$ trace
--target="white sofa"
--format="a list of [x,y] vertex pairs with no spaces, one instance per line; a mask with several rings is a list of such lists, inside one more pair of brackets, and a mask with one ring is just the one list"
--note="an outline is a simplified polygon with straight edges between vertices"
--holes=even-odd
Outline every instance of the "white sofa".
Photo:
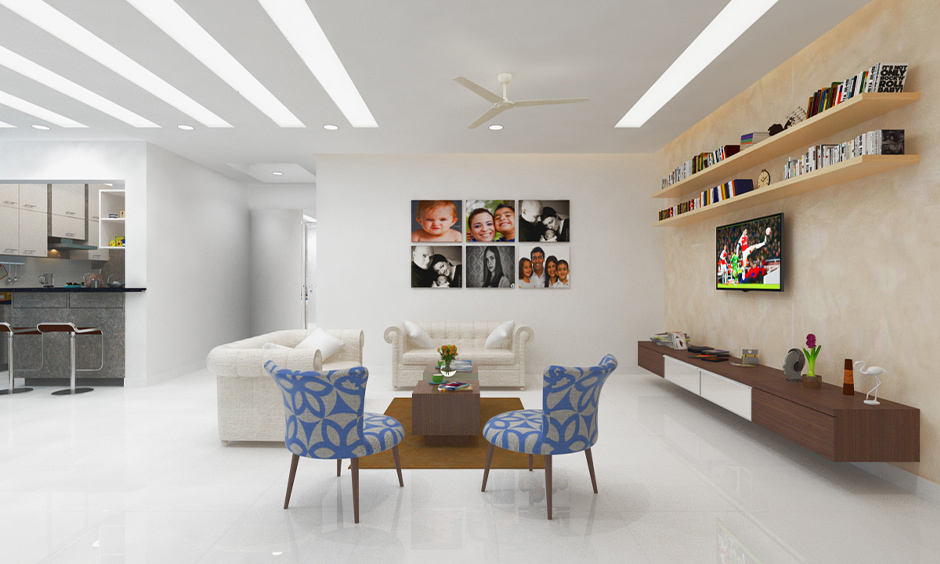
[[[285,436],[285,422],[282,396],[274,381],[263,372],[263,363],[272,359],[281,369],[326,371],[361,366],[364,336],[362,330],[329,330],[325,332],[345,342],[343,348],[323,361],[319,349],[292,349],[315,330],[280,330],[278,331],[218,346],[211,351],[207,358],[207,368],[216,376],[219,436],[222,441],[283,441]],[[267,342],[292,348],[288,349],[261,349]]]
[[436,349],[443,344],[456,345],[459,354],[457,358],[461,360],[471,360],[478,369],[481,386],[514,387],[524,388],[526,380],[526,346],[535,336],[530,326],[516,323],[513,329],[511,341],[504,347],[485,350],[484,345],[491,332],[504,322],[498,321],[476,322],[440,322],[420,321],[416,324],[427,332],[435,348],[425,349],[419,348],[408,336],[403,324],[389,326],[384,333],[385,340],[392,345],[392,382],[396,390],[402,386],[414,386],[421,380],[425,366],[441,359]]

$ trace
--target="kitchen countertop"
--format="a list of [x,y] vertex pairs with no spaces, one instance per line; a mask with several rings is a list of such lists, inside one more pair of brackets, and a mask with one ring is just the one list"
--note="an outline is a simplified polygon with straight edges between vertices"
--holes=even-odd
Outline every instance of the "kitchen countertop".
[[98,288],[72,287],[9,287],[1,289],[5,292],[23,293],[24,292],[48,292],[55,293],[70,292],[93,293],[121,293],[144,292],[147,288],[129,288],[125,287],[119,288],[112,288],[108,287]]

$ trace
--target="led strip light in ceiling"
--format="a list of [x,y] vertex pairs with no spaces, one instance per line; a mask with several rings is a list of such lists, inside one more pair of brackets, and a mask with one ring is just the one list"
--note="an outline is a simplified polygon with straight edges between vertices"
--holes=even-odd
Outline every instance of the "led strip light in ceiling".
[[65,128],[85,128],[87,126],[10,94],[0,91],[0,104],[1,104],[59,126]]

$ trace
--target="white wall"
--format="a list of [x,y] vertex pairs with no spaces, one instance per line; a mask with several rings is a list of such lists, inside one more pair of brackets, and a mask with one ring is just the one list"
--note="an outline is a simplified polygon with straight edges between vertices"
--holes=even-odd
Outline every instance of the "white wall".
[[[212,347],[248,336],[249,273],[251,264],[248,258],[249,237],[248,191],[246,186],[159,147],[147,145],[147,198],[146,205],[148,249],[147,258],[147,322],[146,326],[148,377],[166,377],[184,373],[204,365],[206,356]],[[134,240],[128,237],[128,253]]]
[[[532,384],[548,364],[591,364],[612,352],[624,367],[636,365],[636,341],[661,330],[664,311],[662,233],[649,226],[657,205],[647,194],[660,181],[661,155],[318,155],[317,185],[318,253],[317,324],[327,329],[358,328],[365,330],[364,362],[374,377],[391,379],[391,349],[382,336],[386,327],[404,320],[441,320],[512,319],[532,326],[536,337],[529,347],[529,371]],[[467,289],[448,291],[410,288],[410,200],[416,199],[508,198],[523,199],[571,199],[572,220],[572,287],[567,291]]]
[[303,278],[303,259],[302,250],[305,233],[301,210],[265,209],[252,209],[251,213],[250,230],[250,287],[251,291],[250,324],[250,334],[257,335],[284,329],[304,329],[302,292]]

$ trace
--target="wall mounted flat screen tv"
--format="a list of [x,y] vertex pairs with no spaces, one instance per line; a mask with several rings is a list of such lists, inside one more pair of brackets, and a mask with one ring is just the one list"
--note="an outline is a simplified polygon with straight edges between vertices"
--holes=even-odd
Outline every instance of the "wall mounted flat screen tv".
[[716,231],[716,256],[717,270],[716,289],[720,290],[763,291],[783,291],[782,241],[783,237],[783,213],[773,215],[718,227]]

